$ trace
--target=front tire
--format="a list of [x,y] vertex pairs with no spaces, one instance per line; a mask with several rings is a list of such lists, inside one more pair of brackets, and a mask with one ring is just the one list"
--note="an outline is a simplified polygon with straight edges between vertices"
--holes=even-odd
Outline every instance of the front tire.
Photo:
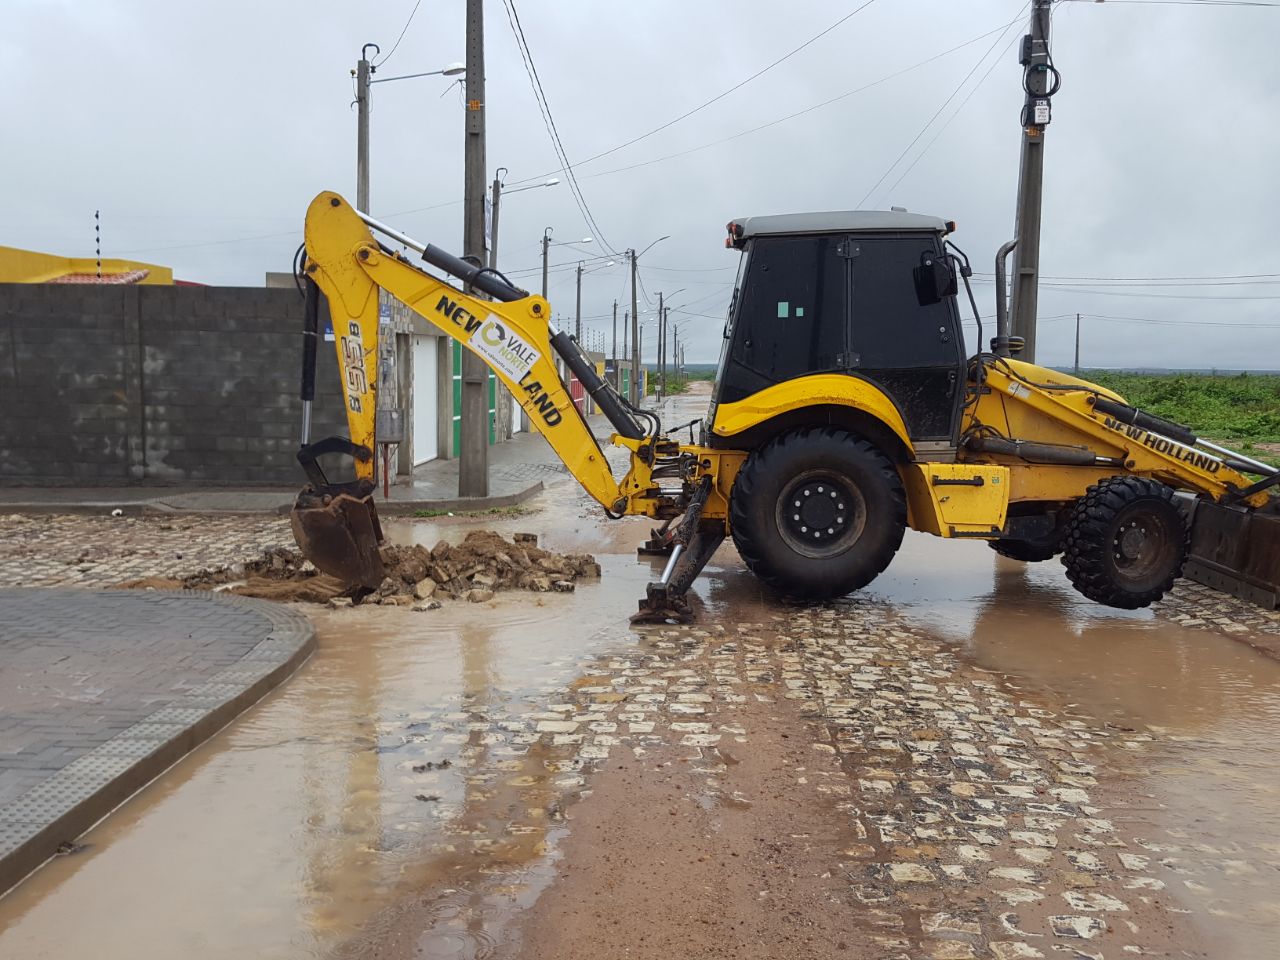
[[747,567],[779,593],[800,599],[826,599],[843,595],[867,585],[886,568],[900,546],[906,523],[906,502],[901,480],[893,464],[872,444],[847,431],[831,428],[807,428],[784,433],[753,453],[736,478],[731,498],[732,537]]
[[1181,574],[1186,557],[1189,534],[1170,487],[1153,480],[1136,477],[1114,477],[1091,486],[1071,511],[1064,540],[1063,564],[1074,587],[1087,598],[1106,605],[1126,609],[1142,608],[1162,598]]

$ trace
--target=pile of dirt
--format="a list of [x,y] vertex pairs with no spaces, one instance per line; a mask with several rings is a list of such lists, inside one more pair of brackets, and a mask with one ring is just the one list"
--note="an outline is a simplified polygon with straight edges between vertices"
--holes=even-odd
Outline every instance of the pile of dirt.
[[441,541],[429,550],[421,546],[388,546],[381,550],[387,577],[376,592],[379,602],[409,605],[428,603],[439,597],[465,598],[477,602],[488,600],[499,590],[516,589],[544,592],[550,591],[571,592],[577,580],[599,578],[601,569],[592,556],[585,554],[563,555],[540,549],[533,534],[516,534],[511,542],[492,531],[471,531],[460,545]]
[[460,545],[442,541],[430,550],[422,546],[384,546],[381,553],[387,575],[377,590],[351,589],[337,579],[317,572],[297,551],[284,548],[268,550],[261,557],[247,563],[205,570],[180,578],[148,578],[119,584],[124,589],[221,589],[234,594],[273,600],[329,603],[335,606],[375,603],[430,609],[439,606],[441,599],[467,599],[477,603],[492,599],[497,590],[572,591],[577,580],[599,578],[601,569],[592,556],[585,554],[559,554],[538,548],[536,534],[516,534],[511,542],[491,530],[471,531]]

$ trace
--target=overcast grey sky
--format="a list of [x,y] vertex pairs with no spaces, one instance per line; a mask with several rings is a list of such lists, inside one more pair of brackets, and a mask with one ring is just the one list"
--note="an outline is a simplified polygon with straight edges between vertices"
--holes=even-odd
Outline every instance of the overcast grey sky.
[[[288,270],[309,198],[324,188],[354,195],[355,129],[350,72],[365,41],[390,52],[415,0],[0,0],[4,148],[1,153],[0,243],[72,255],[93,253],[93,210],[102,209],[103,253],[172,265],[178,277],[216,284],[259,285],[268,270]],[[1085,364],[1280,368],[1280,255],[1274,227],[1280,208],[1280,56],[1280,8],[1064,2],[1055,5],[1053,57],[1064,78],[1047,138],[1043,270],[1046,277],[1211,277],[1271,274],[1253,284],[1054,286],[1041,289],[1040,361],[1070,363],[1076,311],[1083,313]],[[865,10],[711,107],[576,171],[602,235],[581,249],[556,248],[550,293],[556,314],[572,322],[575,261],[669,237],[640,261],[649,299],[666,290],[696,361],[714,361],[737,256],[723,248],[724,223],[736,216],[856,207],[879,180],[865,207],[897,205],[959,221],[958,243],[988,276],[996,247],[1011,235],[1016,190],[1021,72],[1013,43],[1024,30],[1025,0],[874,0]],[[517,0],[517,9],[569,158],[574,164],[653,129],[739,83],[866,2],[654,1],[632,4],[555,0]],[[418,237],[461,252],[462,103],[449,81],[435,77],[376,85],[372,117],[372,212]],[[561,185],[509,195],[501,208],[500,267],[534,290],[544,226],[562,241],[590,236],[558,166],[500,0],[486,2],[489,168],[508,167],[507,185],[538,176],[560,176]],[[436,69],[463,58],[462,0],[424,0],[398,48],[379,72],[383,77]],[[629,302],[625,267],[589,260],[582,301],[588,330],[609,330],[612,301]],[[763,130],[746,132],[934,58],[933,62]],[[976,290],[984,314],[993,311],[993,287],[983,282]]]

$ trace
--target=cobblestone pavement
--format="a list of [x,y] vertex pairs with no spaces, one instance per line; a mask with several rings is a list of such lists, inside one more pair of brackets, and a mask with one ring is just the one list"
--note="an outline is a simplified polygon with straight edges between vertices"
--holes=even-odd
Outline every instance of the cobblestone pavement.
[[[287,518],[250,516],[102,517],[71,515],[26,516],[16,514],[0,517],[0,586],[102,586],[145,577],[166,577],[193,573],[203,568],[223,566],[253,559],[269,548],[294,546]],[[1153,608],[1158,616],[1184,626],[1213,629],[1242,639],[1253,633],[1280,636],[1280,611],[1267,610],[1188,580],[1180,580],[1166,599]],[[565,473],[561,464],[523,464],[548,479]]]
[[[754,736],[750,704],[790,704],[808,730],[812,756],[789,774],[836,813],[854,840],[828,852],[831,901],[858,912],[872,957],[948,960],[1068,957],[1086,960],[1133,955],[1213,956],[1195,944],[1191,922],[1196,916],[1231,917],[1233,904],[1211,898],[1197,878],[1214,871],[1274,884],[1280,862],[1275,851],[1208,845],[1148,823],[1139,785],[1152,752],[1177,752],[1158,730],[1113,727],[1066,705],[1053,707],[960,660],[954,651],[877,603],[856,601],[777,614],[770,622],[721,627],[665,629],[628,654],[589,661],[561,702],[481,706],[466,702],[382,726],[380,749],[400,755],[405,790],[423,791],[441,822],[465,822],[464,848],[493,856],[528,833],[545,832],[546,781],[567,794],[591,789],[594,774],[617,750],[670,761],[673,748],[704,782],[704,797],[719,803],[751,804],[750,786],[739,791],[731,775],[729,751],[749,750]],[[526,808],[531,817],[478,825],[464,816],[472,790],[490,794],[505,781],[530,793],[508,809]],[[455,925],[442,919],[442,936]]]
[[145,577],[163,577],[193,573],[204,568],[223,566],[255,558],[268,548],[294,545],[287,517],[215,516],[168,518],[53,515],[41,516],[8,515],[0,518],[0,587],[35,586],[74,586],[97,587]]

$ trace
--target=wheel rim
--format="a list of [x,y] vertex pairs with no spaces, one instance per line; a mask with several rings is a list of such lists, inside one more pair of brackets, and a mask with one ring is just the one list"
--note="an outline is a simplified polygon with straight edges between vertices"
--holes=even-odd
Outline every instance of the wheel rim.
[[816,470],[804,473],[788,484],[778,502],[775,517],[779,533],[788,546],[802,555],[814,558],[830,557],[842,553],[858,540],[865,526],[867,513],[865,501],[857,487],[846,478],[828,471]]
[[1137,592],[1150,589],[1164,582],[1177,561],[1180,533],[1178,521],[1166,511],[1149,504],[1135,504],[1119,513],[1111,533],[1108,560],[1114,569],[1118,582],[1127,589]]

